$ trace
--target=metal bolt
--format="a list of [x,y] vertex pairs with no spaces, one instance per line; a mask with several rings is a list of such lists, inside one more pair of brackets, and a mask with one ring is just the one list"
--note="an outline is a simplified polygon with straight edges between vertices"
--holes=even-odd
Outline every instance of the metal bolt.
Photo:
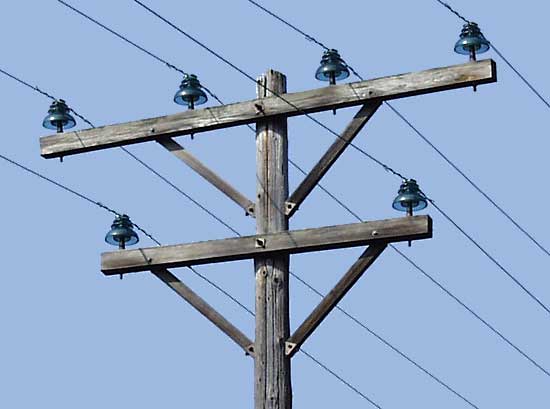
[[266,244],[266,240],[263,238],[256,238],[255,247],[258,248],[265,248]]

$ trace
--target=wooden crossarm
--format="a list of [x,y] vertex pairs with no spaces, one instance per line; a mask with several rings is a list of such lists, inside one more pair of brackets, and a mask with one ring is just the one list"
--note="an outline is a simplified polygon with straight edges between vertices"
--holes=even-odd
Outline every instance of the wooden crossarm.
[[371,101],[363,106],[348,125],[339,138],[337,138],[290,197],[286,204],[286,214],[290,217],[297,211],[300,205],[337,160],[381,105],[381,101]]
[[297,352],[301,346],[337,305],[340,301],[361,277],[367,269],[371,266],[387,247],[385,243],[375,244],[368,247],[338,283],[323,299],[319,304],[305,320],[296,330],[286,343],[286,354],[291,357]]
[[260,119],[268,119],[280,116],[288,117],[352,106],[362,105],[369,101],[394,99],[487,83],[496,82],[496,65],[492,59],[458,65],[340,85],[284,95],[285,101],[276,96],[203,109],[191,110],[172,115],[79,131],[58,134],[41,138],[41,156],[48,158],[61,157],[75,154],[181,135],[192,134],[257,122]]
[[166,284],[205,317],[209,320],[227,335],[244,350],[247,355],[254,356],[254,348],[253,343],[248,337],[232,324],[205,301],[168,270],[159,268],[152,271],[153,274]]
[[260,256],[267,256],[282,253],[292,254],[359,246],[372,244],[425,239],[432,237],[432,219],[428,216],[414,216],[385,220],[282,232],[186,244],[110,252],[102,254],[101,269],[105,275],[111,275],[145,271],[161,268],[181,267],[193,265],[249,259]]

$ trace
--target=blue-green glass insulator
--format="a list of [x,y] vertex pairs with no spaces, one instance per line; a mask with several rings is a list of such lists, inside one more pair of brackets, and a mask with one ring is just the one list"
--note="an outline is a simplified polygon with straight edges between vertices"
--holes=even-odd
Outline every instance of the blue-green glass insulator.
[[196,75],[192,74],[186,74],[183,79],[179,89],[176,93],[174,97],[174,102],[180,105],[187,105],[189,109],[194,109],[195,105],[200,105],[206,103],[208,99]]
[[63,132],[64,129],[68,129],[73,128],[76,124],[74,117],[69,113],[70,109],[69,108],[63,99],[53,101],[48,111],[48,115],[44,118],[43,123],[43,127],[56,130],[59,132]]
[[476,22],[469,22],[463,26],[459,40],[455,43],[454,52],[465,55],[471,55],[472,52],[479,54],[487,52],[490,48],[490,42],[484,37]]
[[319,67],[316,72],[315,77],[321,81],[328,81],[332,84],[336,84],[336,81],[345,79],[349,77],[350,73],[347,65],[340,56],[337,50],[331,49],[324,52]]
[[128,216],[124,214],[125,215],[117,215],[114,220],[111,227],[110,231],[105,235],[105,241],[110,244],[115,246],[119,246],[119,248],[125,248],[126,245],[133,245],[139,242],[139,238],[137,234],[133,229],[133,225]]
[[404,180],[400,187],[397,196],[394,200],[392,206],[395,210],[412,213],[412,211],[417,211],[426,208],[428,204],[425,195],[421,191],[417,183],[414,179]]

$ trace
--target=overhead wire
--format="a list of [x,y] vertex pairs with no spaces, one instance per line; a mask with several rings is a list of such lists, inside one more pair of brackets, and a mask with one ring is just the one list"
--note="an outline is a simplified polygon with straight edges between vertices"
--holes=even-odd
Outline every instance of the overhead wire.
[[[85,13],[68,3],[62,0],[55,0],[61,4],[83,17],[97,25],[108,32],[114,35],[125,42],[165,65],[169,68],[178,72],[183,75],[189,75],[187,72],[179,68],[155,54],[146,49],[128,38]],[[207,87],[203,84],[201,84],[202,88],[213,98],[219,102],[220,102],[218,96],[215,94]]]
[[[234,69],[256,84],[256,80],[252,76],[220,54],[209,47],[151,8],[143,3],[139,0],[132,0],[137,4],[151,14],[159,19],[190,40],[220,60]],[[280,99],[326,130],[340,139],[344,139],[340,135],[326,125],[307,113],[285,98],[276,92],[270,89],[265,84],[261,84],[264,88],[276,97]],[[379,165],[387,171],[404,180],[409,180],[401,174],[382,162],[378,159],[353,143],[348,143],[349,146],[353,147],[365,156]],[[526,287],[522,285],[519,288],[521,289],[538,304],[541,304],[540,299],[534,297],[532,291],[525,291]],[[550,316],[550,308],[544,306],[543,308]],[[487,255],[487,250],[483,250],[481,253]],[[492,256],[488,258],[493,261],[496,259]],[[508,277],[513,276],[508,271]],[[513,282],[519,282],[516,277]],[[478,243],[477,248],[481,247]],[[501,267],[500,263],[496,265]]]
[[446,8],[452,13],[455,15],[461,20],[466,23],[470,23],[470,21],[463,16],[457,11],[454,9],[447,3],[440,0],[434,0],[437,2],[441,5]]
[[[167,67],[181,73],[186,73],[182,69],[146,49],[142,46],[131,40],[87,14],[62,0],[55,0],[57,1],[79,15],[83,17],[132,46],[161,63]],[[350,213],[354,214],[354,212],[335,196],[330,192],[320,183],[316,185],[341,206],[345,208]],[[221,105],[225,105],[224,101],[211,91],[209,91],[209,95],[213,96],[216,101]],[[305,172],[296,162],[289,158],[289,163],[301,172],[305,174]],[[255,133],[255,129],[248,124],[247,126],[250,131]],[[87,123],[91,126],[94,126],[82,118]],[[207,89],[201,84],[203,88]]]
[[390,104],[388,102],[387,106],[398,116],[421,138],[434,150],[453,168],[479,193],[503,215],[538,248],[547,255],[550,256],[550,251],[543,246],[537,239],[522,226],[503,208],[476,183],[444,153],[436,146],[405,117]]
[[517,285],[541,306],[546,312],[550,314],[550,309],[536,296],[528,289],[498,261],[485,249],[468,233],[444,211],[432,200],[428,199],[433,207],[447,220],[452,224],[473,244],[503,272]]
[[[401,251],[398,247],[391,243],[389,246],[391,248],[400,256],[434,284],[452,299],[465,309],[468,312],[504,341],[546,375],[550,377],[550,372],[543,367],[532,358],[525,352],[506,337],[492,325],[478,314],[470,307],[445,287],[422,267],[411,258]],[[299,281],[315,293],[322,296],[322,294],[295,275],[294,277]],[[357,319],[338,306],[336,308],[349,318],[357,323]],[[348,211],[357,221],[364,222],[365,220],[352,211]]]
[[[392,104],[385,100],[384,103],[393,112],[416,134],[427,144],[449,165],[461,176],[479,193],[507,219],[537,247],[548,256],[550,256],[550,251],[518,222],[484,190],[456,164],[409,120]],[[309,41],[314,43],[326,50],[330,48],[314,37],[310,35],[259,3],[253,0],[245,0],[266,13],[293,30],[302,35]],[[491,41],[491,46],[497,54],[526,84],[550,109],[550,104],[504,56],[500,52]],[[460,19],[467,23],[470,21],[456,11],[448,4],[440,0],[435,0],[448,9]],[[364,77],[359,74],[357,70],[346,62],[346,65],[350,70],[359,80],[364,81]]]
[[[370,328],[363,322],[343,308],[338,305],[336,305],[335,309],[341,312],[345,316],[377,339],[400,356],[424,373],[440,385],[465,402],[473,408],[480,408],[473,403],[467,398],[424,367],[411,358],[399,349],[390,343]],[[300,277],[294,274],[291,276],[318,296],[323,298],[326,296]]]
[[[146,10],[146,11],[155,16],[199,46],[237,71],[254,83],[257,83],[256,79],[251,75],[197,39],[189,34],[148,6],[138,0],[132,0],[137,4]],[[267,85],[263,84],[260,86],[277,98],[281,100],[333,135],[340,139],[343,139],[341,135],[311,115],[300,108],[280,94],[271,89]],[[408,178],[404,176],[399,172],[384,163],[360,147],[352,143],[348,142],[348,145],[381,167],[386,171],[398,177],[402,180],[408,180]]]
[[[124,147],[119,147],[120,149],[137,162],[164,182],[189,200],[234,233],[238,234],[237,230],[230,225],[210,210],[184,191],[155,169],[126,148]],[[55,97],[43,91],[39,88],[31,85],[27,82],[12,74],[0,68],[1,73],[16,81],[32,90],[48,97],[53,100],[58,100]],[[70,111],[92,128],[97,128],[94,124],[84,116],[79,113],[73,108],[71,106]]]
[[[114,215],[120,216],[123,214],[115,210],[101,202],[93,199],[89,196],[76,190],[41,173],[3,154],[0,154],[0,159],[1,159],[19,168],[24,171],[37,177],[73,195]],[[161,244],[151,234],[138,224],[132,223],[137,229],[154,242],[159,245]]]
[[[550,108],[550,104],[548,100],[542,96],[542,94],[527,80],[525,76],[521,74],[519,70],[495,47],[493,42],[490,41],[491,48],[493,48],[495,52],[505,63],[520,79],[541,101],[548,108]],[[434,0],[438,3],[447,9],[453,14],[466,23],[470,23],[471,21],[463,16],[457,11],[449,4],[443,1],[439,0]]]
[[[88,196],[75,190],[20,163],[0,153],[1,159],[31,174],[40,178],[57,187],[74,195],[79,198],[84,200],[98,207],[116,215],[121,215],[121,213],[114,210],[100,202],[92,199]],[[323,369],[360,396],[368,401],[377,408],[381,409],[381,406],[375,402],[360,390],[315,357],[306,351],[302,349],[301,352]],[[187,268],[203,280],[230,299],[245,311],[253,316],[255,315],[253,311],[226,290],[202,274],[191,266]],[[155,237],[139,225],[132,221],[133,226],[144,234],[159,246],[163,245]]]
[[[323,363],[317,358],[308,352],[303,347],[298,351],[303,354],[315,363],[320,367],[338,380],[351,390],[358,394],[362,398],[366,400],[374,406],[380,409],[382,407],[378,404],[368,396],[362,392],[356,387],[346,380],[340,375]],[[214,283],[211,284],[228,297],[250,315],[255,317],[255,313],[243,303],[231,295],[226,292]],[[302,280],[294,275],[294,277],[299,279],[301,282],[306,283]],[[473,407],[478,408],[474,404]],[[209,281],[208,279],[204,278],[205,280]]]
[[511,347],[519,353],[532,364],[550,378],[550,372],[543,367],[520,348],[512,342],[498,330],[486,320],[477,313],[470,307],[447,289],[437,280],[433,276],[429,274],[408,256],[392,244],[391,247],[441,290],[481,322],[494,333]]
[[[60,0],[58,2],[66,6],[73,11],[102,28],[122,39],[127,43],[135,47],[146,54],[170,68],[176,69],[179,73],[184,71],[182,70],[141,46],[125,37],[119,34],[96,19],[86,14],[65,2]],[[468,403],[475,407],[469,400],[421,366],[386,341],[377,334],[371,331],[370,332],[377,337],[383,342],[419,368],[443,386]],[[348,212],[358,219],[361,218],[334,195],[319,183],[318,184],[319,188],[322,190]],[[302,173],[305,175],[306,173],[300,166],[290,159],[289,162]],[[310,285],[306,284],[311,289],[315,291],[318,295],[322,296],[321,293],[315,290]],[[222,105],[225,103],[218,98],[215,99]],[[247,125],[250,130],[255,133],[255,130],[249,125]],[[295,276],[301,283],[306,283],[297,276]],[[369,331],[370,331],[364,324],[362,326]],[[238,235],[241,235],[232,229],[231,230]],[[351,315],[343,311],[346,314],[353,319]]]
[[[84,200],[117,216],[121,216],[122,214],[99,201],[95,201],[88,196],[59,182],[12,159],[5,155],[0,154],[1,159],[35,176],[40,178],[53,185]],[[45,96],[53,100],[57,100],[56,98],[36,86],[33,86],[16,76],[0,68],[0,72],[10,78],[40,94]],[[157,244],[160,244],[155,238],[142,227],[134,222],[133,225],[147,237]],[[71,109],[74,114],[88,122],[85,118]]]
[[[412,359],[368,327],[352,315],[340,307],[337,307],[343,314],[353,321],[379,340],[429,376],[445,388],[475,408],[478,408],[465,397],[425,368]],[[117,37],[160,62],[164,65],[179,72],[184,72],[184,71],[163,59],[129,39],[119,34],[96,19],[90,16],[78,9],[61,0],[58,0],[58,2],[95,24],[113,34]],[[355,218],[361,220],[358,214],[356,213],[321,184],[317,183],[318,187]],[[290,274],[300,282],[321,297],[324,297],[324,295],[298,276],[291,272]],[[214,282],[209,283],[215,287],[226,296],[231,299],[242,308],[247,310],[247,307],[243,305],[233,297],[222,289],[216,286]],[[305,170],[289,157],[289,163],[297,169],[301,174],[308,175]],[[223,221],[214,216],[213,217],[219,222],[225,225],[236,235],[241,236],[241,234],[225,224]],[[203,206],[192,199],[189,199],[196,205],[206,211]],[[216,98],[217,102],[224,106],[225,103],[220,98]],[[248,129],[255,134],[255,130],[252,126],[247,125]],[[209,281],[203,275],[203,280]],[[252,311],[248,310],[249,314]]]
[[52,100],[56,100],[56,98],[44,91],[39,88],[39,87],[31,85],[31,84],[21,79],[6,71],[0,68],[0,72],[5,75],[19,83],[43,95]]
[[[488,327],[492,331],[501,337],[503,337],[503,335],[497,331],[470,308],[464,304],[448,290],[440,284],[422,268],[403,253],[398,250],[395,246],[391,245],[391,247],[409,263],[436,284],[450,296],[461,305],[475,317]],[[334,200],[350,214],[359,221],[364,221],[359,216],[334,195],[325,188],[319,183],[316,185],[320,188]],[[550,374],[518,347],[514,345],[511,341],[505,338],[505,341],[531,362],[545,373],[550,376]],[[290,163],[306,176],[307,174],[303,169],[294,162],[289,160]],[[357,322],[351,315],[344,313],[351,319]],[[251,131],[255,132],[253,128],[249,125],[247,125]],[[294,277],[300,281],[298,276],[294,275]],[[314,289],[313,288],[308,285],[309,289]],[[344,312],[339,306],[337,308]],[[321,295],[318,291],[314,290],[316,292]],[[222,104],[224,102],[217,101]]]
[[[88,196],[79,192],[36,171],[11,159],[4,155],[0,154],[0,158],[18,167],[23,170],[36,176],[78,197],[107,211],[121,217],[121,213],[118,212],[98,201],[93,200]],[[194,204],[200,208],[237,235],[241,237],[240,233],[232,228],[225,222],[221,218],[217,217],[204,206],[202,205],[180,189],[173,185],[155,170],[132,153],[123,148],[123,150],[145,167],[153,172],[179,191]],[[380,409],[382,408],[370,398],[323,363],[318,359],[305,351],[301,351],[324,370],[346,385],[351,390],[376,407]],[[226,290],[198,272],[194,267],[188,265],[188,269],[249,313],[254,314],[251,310]],[[6,71],[0,69],[2,73],[24,85],[44,95],[45,93]],[[149,238],[159,246],[163,244],[139,225],[133,222],[133,226]],[[95,129],[93,123],[80,114],[76,114],[82,119]],[[54,96],[50,98],[57,100]],[[71,109],[74,114],[75,112]]]

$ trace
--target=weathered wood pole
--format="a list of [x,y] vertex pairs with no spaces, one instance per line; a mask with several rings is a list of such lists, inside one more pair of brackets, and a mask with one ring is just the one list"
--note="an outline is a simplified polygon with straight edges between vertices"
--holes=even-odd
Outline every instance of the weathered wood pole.
[[[289,254],[269,258],[259,257],[255,259],[256,303],[255,358],[255,409],[292,409],[291,373],[290,358],[285,355],[285,341],[290,337],[289,308]],[[287,122],[286,118],[275,118],[257,122],[256,138],[257,156],[257,201],[256,208],[257,234],[261,234],[288,230],[288,219],[285,213],[285,203],[288,197],[288,155]],[[257,91],[259,99],[271,96],[270,90],[279,94],[286,93],[286,77],[281,73],[270,70],[258,79]],[[262,106],[258,103],[258,117],[262,114]]]

